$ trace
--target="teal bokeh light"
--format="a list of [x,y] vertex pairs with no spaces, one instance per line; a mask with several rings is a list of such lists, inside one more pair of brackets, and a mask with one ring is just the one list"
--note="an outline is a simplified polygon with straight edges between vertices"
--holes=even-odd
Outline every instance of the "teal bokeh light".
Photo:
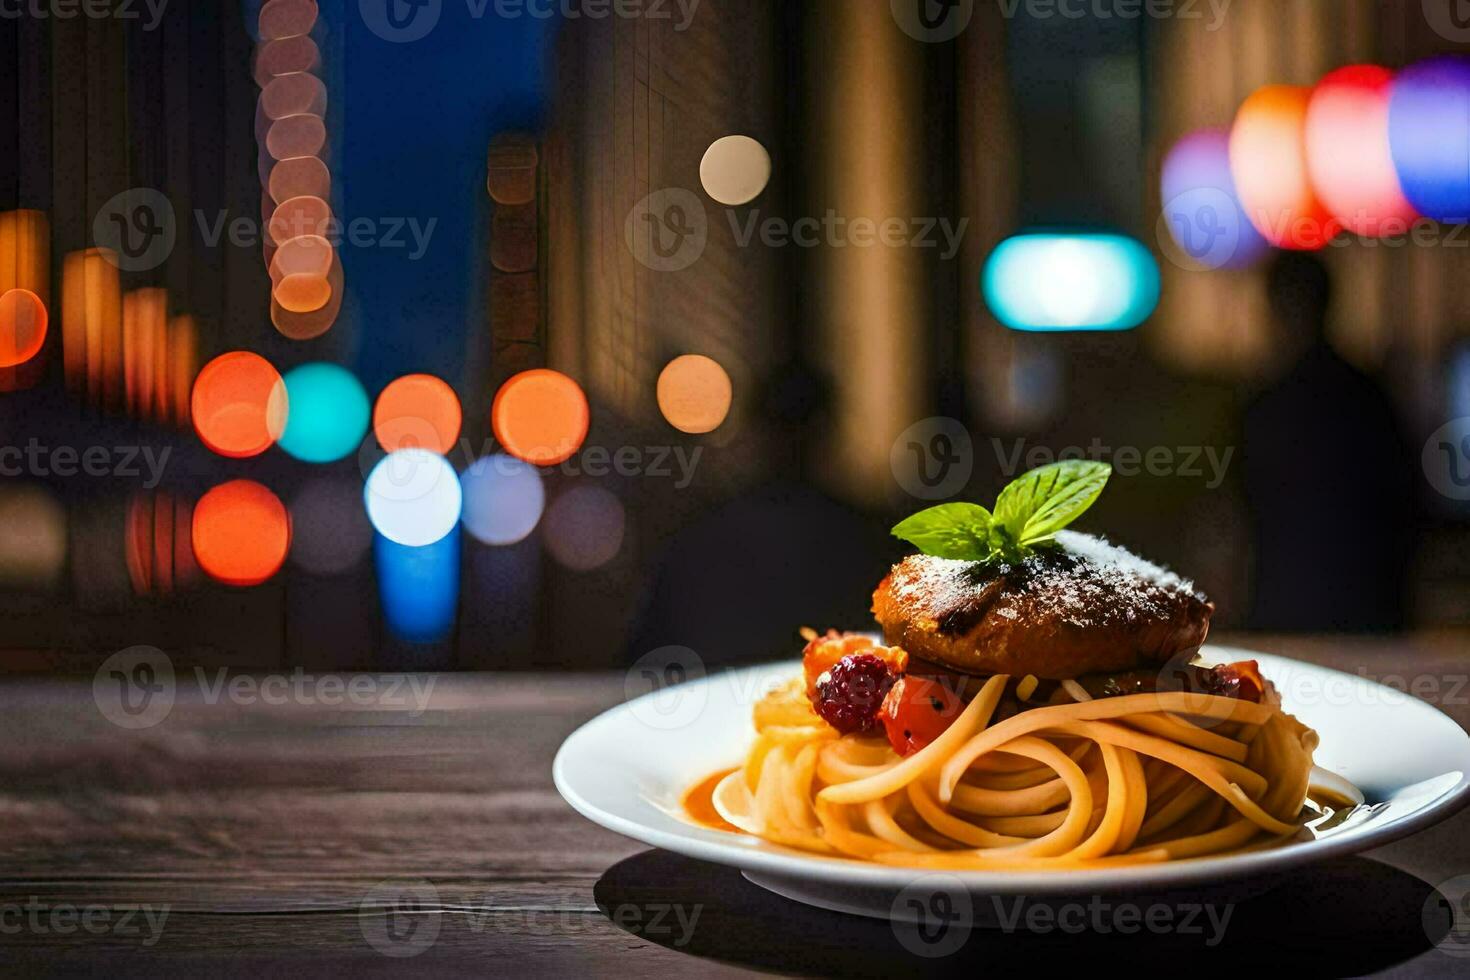
[[990,310],[1005,326],[1022,331],[1097,331],[1133,329],[1156,309],[1160,291],[1160,273],[1153,255],[1140,242],[1122,235],[1098,233],[1027,233],[1005,240],[993,251],[981,277],[984,296]]
[[343,458],[357,450],[367,431],[370,413],[369,401],[361,384],[351,372],[337,365],[326,363],[311,363],[296,367],[284,375],[288,404],[287,422],[279,441],[280,447],[293,457],[311,463],[327,463]]

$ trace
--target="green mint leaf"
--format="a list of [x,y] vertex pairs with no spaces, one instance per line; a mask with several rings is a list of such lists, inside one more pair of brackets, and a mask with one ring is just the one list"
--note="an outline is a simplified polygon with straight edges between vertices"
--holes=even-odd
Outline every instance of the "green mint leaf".
[[892,528],[892,534],[915,545],[924,553],[935,557],[978,561],[988,559],[993,553],[991,542],[992,518],[990,512],[980,505],[967,503],[951,503],[934,507],[913,515]]
[[1083,460],[1067,460],[1032,470],[1014,481],[1003,490],[997,501],[993,520],[1023,549],[1047,541],[1086,511],[1096,500],[1108,482],[1112,469],[1109,464]]

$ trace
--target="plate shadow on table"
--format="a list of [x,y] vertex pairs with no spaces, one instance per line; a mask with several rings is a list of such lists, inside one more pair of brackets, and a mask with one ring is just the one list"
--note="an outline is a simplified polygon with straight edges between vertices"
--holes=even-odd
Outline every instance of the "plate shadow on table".
[[[597,905],[612,922],[639,938],[691,955],[773,972],[849,976],[886,976],[922,968],[926,974],[1004,975],[1010,969],[1048,976],[1099,955],[1130,969],[1176,971],[1185,963],[1191,974],[1304,971],[1307,976],[1363,975],[1399,964],[1433,949],[1451,930],[1453,914],[1429,883],[1391,866],[1358,856],[1333,860],[1294,871],[1275,883],[1253,882],[1257,895],[1244,901],[1201,892],[1190,903],[1175,895],[1172,928],[1152,928],[1140,923],[1133,934],[1121,934],[1108,923],[1126,923],[1114,910],[1130,903],[1144,912],[1160,899],[1099,896],[1110,911],[1101,913],[1105,931],[1067,919],[1068,931],[1043,915],[1039,931],[1027,929],[1025,912],[1014,929],[982,928],[964,930],[957,951],[935,955],[949,941],[917,953],[914,932],[884,921],[826,911],[781,898],[746,880],[738,870],[652,849],[609,867],[593,889]],[[1214,920],[1200,911],[1185,928],[1186,904],[1214,905]],[[1013,898],[994,906],[1012,923],[1018,922]],[[994,901],[977,896],[976,906]],[[1088,911],[1088,924],[1100,920]]]

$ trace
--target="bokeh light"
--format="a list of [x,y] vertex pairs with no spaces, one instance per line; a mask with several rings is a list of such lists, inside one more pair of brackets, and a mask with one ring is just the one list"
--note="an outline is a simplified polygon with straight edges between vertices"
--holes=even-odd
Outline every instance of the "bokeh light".
[[43,488],[33,485],[7,483],[0,486],[0,586],[30,590],[50,590],[59,584],[65,569],[68,536],[67,517],[62,505]]
[[196,432],[207,447],[220,455],[233,458],[245,458],[263,453],[280,438],[287,422],[288,406],[285,384],[276,369],[262,357],[251,352],[236,351],[223,354],[206,364],[195,379],[191,401],[191,415]]
[[373,413],[373,427],[378,443],[388,452],[408,448],[421,448],[440,453],[448,453],[458,439],[462,424],[462,409],[455,391],[440,378],[427,374],[412,374],[397,378],[388,384],[379,395]]
[[1371,238],[1405,234],[1418,214],[1403,193],[1392,158],[1389,139],[1389,100],[1394,74],[1386,68],[1370,65],[1355,65],[1338,69],[1322,79],[1311,97],[1304,127],[1308,171],[1318,198],[1349,232]]
[[364,499],[369,519],[379,534],[393,542],[412,547],[428,545],[438,541],[451,532],[460,520],[463,501],[461,485],[457,474],[443,456],[424,449],[404,449],[390,453],[377,463],[369,474],[364,492]]
[[308,196],[326,199],[330,196],[331,180],[330,172],[325,163],[316,157],[307,155],[278,161],[269,171],[268,188],[270,196],[275,202],[280,203],[297,197]]
[[279,438],[280,449],[305,462],[324,463],[344,458],[359,447],[367,430],[369,415],[369,400],[358,379],[344,367],[328,363],[310,363],[293,368],[284,377],[288,408],[286,424]]
[[372,541],[372,529],[362,505],[362,489],[359,480],[333,477],[317,477],[306,482],[292,499],[290,505],[293,533],[290,556],[293,564],[311,573],[324,576],[336,575],[352,569],[361,561]]
[[493,432],[507,452],[534,465],[549,466],[561,463],[576,453],[586,438],[590,422],[590,412],[585,394],[577,382],[565,375],[549,369],[533,369],[516,375],[506,381],[493,399],[491,415]]
[[545,490],[539,470],[525,462],[503,454],[496,454],[478,459],[461,477],[464,498],[463,522],[469,534],[486,545],[501,546],[515,544],[530,535],[540,521],[545,503]]
[[167,491],[136,493],[129,502],[126,520],[126,557],[129,574],[135,594],[167,596],[193,585],[199,573],[192,546],[192,508],[188,501]]
[[607,564],[619,553],[625,534],[625,513],[621,502],[609,491],[598,486],[584,485],[571,488],[553,501],[547,512],[543,536],[547,550],[560,565],[578,571],[589,571]]
[[1029,331],[1080,330],[1126,330],[1140,325],[1157,307],[1160,285],[1158,266],[1150,252],[1130,237],[1107,234],[1045,234],[1018,235],[1001,243],[987,261],[983,275],[983,291],[990,310],[1008,328]]
[[772,168],[769,154],[763,145],[753,138],[742,135],[730,135],[717,140],[709,146],[701,161],[700,168],[701,183],[707,194],[717,202],[729,206],[746,205],[761,194],[769,183]]
[[1173,241],[1181,248],[1189,264],[1205,269],[1244,268],[1256,263],[1269,249],[1269,245],[1248,219],[1240,203],[1230,167],[1230,131],[1214,128],[1193,131],[1176,142],[1163,161],[1161,183],[1164,222]]
[[286,508],[273,492],[258,483],[248,480],[235,480],[212,488],[199,501],[192,516],[192,541],[196,560],[200,568],[212,578],[227,585],[250,586],[265,582],[277,572],[284,562],[290,547],[291,525]]
[[375,568],[384,620],[388,628],[396,637],[411,643],[434,643],[446,638],[454,626],[458,606],[460,574],[460,537],[456,527],[435,542],[420,546],[406,546],[379,535],[374,538]]
[[304,236],[324,236],[330,229],[333,216],[329,204],[321,198],[308,195],[304,195],[289,199],[275,206],[270,215],[268,226],[271,244],[279,246],[292,239]]
[[283,277],[273,291],[273,298],[285,312],[296,314],[304,314],[323,309],[332,299],[332,288],[328,277],[302,273],[293,273]]
[[48,313],[42,299],[29,289],[11,288],[0,295],[0,367],[12,367],[28,361],[41,350],[47,333]]
[[1307,170],[1304,128],[1312,90],[1302,86],[1270,85],[1257,90],[1243,102],[1235,118],[1230,141],[1231,168],[1240,202],[1249,220],[1269,243],[1284,248],[1315,250],[1325,247],[1340,229],[1316,194]]
[[1442,222],[1457,224],[1470,222],[1470,58],[1453,54],[1422,61],[1403,70],[1395,80],[1389,105],[1389,138],[1394,165],[1403,191],[1411,203],[1426,216]]
[[719,363],[706,355],[681,355],[668,363],[660,374],[656,388],[657,402],[664,417],[673,427],[685,433],[698,434],[711,432],[721,425],[730,411],[733,391],[729,375]]

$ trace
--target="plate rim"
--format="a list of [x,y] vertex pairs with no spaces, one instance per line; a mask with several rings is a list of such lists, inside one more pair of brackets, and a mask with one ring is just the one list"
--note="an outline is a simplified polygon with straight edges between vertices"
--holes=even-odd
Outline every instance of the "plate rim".
[[[1360,675],[1280,655],[1238,647],[1205,645],[1202,654],[1244,654],[1318,672],[1339,675],[1402,698],[1409,710],[1433,712],[1459,732],[1460,780],[1442,796],[1405,818],[1344,836],[1300,842],[1274,849],[1117,868],[1056,871],[1024,871],[928,870],[876,864],[853,858],[813,855],[750,837],[736,838],[759,843],[734,843],[727,833],[690,824],[680,834],[642,823],[604,808],[584,797],[566,771],[579,740],[595,737],[595,729],[663,691],[656,691],[616,704],[579,726],[561,743],[552,765],[553,782],[562,798],[585,819],[622,836],[678,854],[747,871],[814,880],[856,888],[902,889],[921,877],[942,876],[959,881],[969,892],[999,894],[1056,895],[1181,887],[1210,884],[1293,869],[1322,860],[1376,849],[1446,820],[1470,804],[1470,733],[1438,706]],[[728,668],[685,683],[708,686],[717,680],[793,667],[799,669],[799,660],[784,659]]]

